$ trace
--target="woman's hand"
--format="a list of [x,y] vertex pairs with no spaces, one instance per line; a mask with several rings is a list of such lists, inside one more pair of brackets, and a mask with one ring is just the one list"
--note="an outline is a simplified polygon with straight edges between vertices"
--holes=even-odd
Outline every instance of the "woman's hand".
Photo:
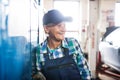
[[36,73],[38,74],[33,75],[32,79],[33,77],[33,80],[46,80],[45,76],[40,72]]

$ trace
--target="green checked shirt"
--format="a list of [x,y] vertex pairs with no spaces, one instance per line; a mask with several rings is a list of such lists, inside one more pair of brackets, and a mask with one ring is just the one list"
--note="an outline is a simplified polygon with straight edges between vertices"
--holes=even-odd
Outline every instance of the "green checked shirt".
[[53,50],[50,50],[48,46],[47,45],[47,39],[42,43],[40,43],[42,44],[38,46],[38,50],[36,55],[37,61],[36,60],[37,70],[41,70],[41,64],[39,63],[44,63],[45,59],[43,55],[44,54],[48,53],[49,51],[49,57],[50,59],[54,59],[59,58],[64,56],[63,49],[61,48],[65,48],[69,49],[69,55],[73,54],[74,55],[74,59],[76,63],[78,66],[80,73],[80,74],[82,78],[82,80],[90,80],[91,78],[90,70],[89,70],[87,62],[83,55],[83,53],[82,53],[80,45],[76,39],[72,38],[66,38],[62,41],[62,45],[57,48]]

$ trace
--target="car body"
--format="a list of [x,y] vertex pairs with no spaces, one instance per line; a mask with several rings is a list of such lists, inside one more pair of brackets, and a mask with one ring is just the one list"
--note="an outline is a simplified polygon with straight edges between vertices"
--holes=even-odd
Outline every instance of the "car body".
[[107,27],[106,30],[105,34],[104,34],[102,39],[99,44],[99,54],[101,59],[100,59],[102,63],[103,63],[116,70],[120,72],[120,27],[116,27],[115,26],[111,27]]

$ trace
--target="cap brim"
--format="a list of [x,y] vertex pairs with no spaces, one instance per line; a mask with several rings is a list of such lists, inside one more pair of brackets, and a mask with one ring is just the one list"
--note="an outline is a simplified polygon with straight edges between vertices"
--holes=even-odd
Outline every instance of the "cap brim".
[[72,22],[73,21],[72,17],[68,16],[64,18],[64,21],[67,22]]

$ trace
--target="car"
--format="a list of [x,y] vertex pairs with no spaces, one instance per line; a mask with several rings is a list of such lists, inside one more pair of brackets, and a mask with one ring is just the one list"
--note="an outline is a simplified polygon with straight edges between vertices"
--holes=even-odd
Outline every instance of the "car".
[[105,64],[111,68],[119,72],[120,72],[120,27],[116,27],[114,26],[112,27],[108,27],[107,26],[106,31],[101,40],[99,43],[98,50],[99,48],[99,53],[96,55],[98,55],[97,60],[98,61],[97,65],[99,65],[99,67],[103,64]]

